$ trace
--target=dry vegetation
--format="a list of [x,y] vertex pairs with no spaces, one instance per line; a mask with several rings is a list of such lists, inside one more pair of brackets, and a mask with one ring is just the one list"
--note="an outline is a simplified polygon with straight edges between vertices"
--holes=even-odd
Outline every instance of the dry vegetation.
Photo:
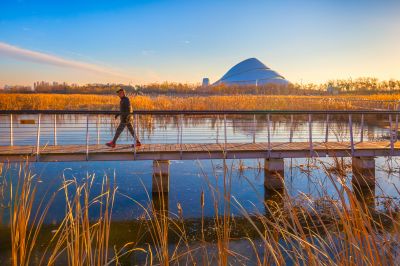
[[[278,95],[274,96],[258,95],[205,96],[182,97],[162,96],[153,97],[145,96],[130,96],[134,109],[145,110],[283,110],[281,109],[292,110],[304,109],[313,110],[329,110],[376,109],[390,109],[397,108],[397,103],[393,102],[400,100],[400,95],[383,95],[348,96],[331,96],[327,97],[313,96],[290,96]],[[119,100],[117,96],[103,95],[93,95],[73,94],[69,95],[61,94],[0,94],[0,110],[107,110],[117,110],[119,106]]]

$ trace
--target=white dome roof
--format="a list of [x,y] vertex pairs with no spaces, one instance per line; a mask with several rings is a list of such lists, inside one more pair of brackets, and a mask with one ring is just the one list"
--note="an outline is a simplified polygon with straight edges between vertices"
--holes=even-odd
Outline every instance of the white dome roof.
[[239,63],[233,67],[219,80],[214,84],[216,85],[220,84],[235,85],[253,85],[257,84],[260,85],[267,84],[288,85],[289,83],[286,79],[275,71],[272,70],[265,65],[256,58],[251,58],[243,61]]

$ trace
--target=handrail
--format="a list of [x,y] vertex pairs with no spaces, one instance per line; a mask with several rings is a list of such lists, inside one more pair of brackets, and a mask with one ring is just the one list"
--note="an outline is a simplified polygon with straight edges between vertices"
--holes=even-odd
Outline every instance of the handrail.
[[[249,115],[276,114],[296,114],[301,115],[316,114],[325,115],[330,114],[335,115],[346,114],[344,115],[355,114],[400,114],[400,110],[239,110],[241,111],[235,110],[136,110],[130,114],[147,115],[181,115],[179,114],[188,115]],[[78,114],[93,115],[112,115],[119,114],[119,111],[86,110],[0,110],[0,115],[11,114],[46,114],[69,115]]]
[[[219,144],[219,117],[223,116],[223,147],[225,156],[229,152],[228,139],[227,115],[234,115],[249,116],[250,121],[246,120],[247,126],[250,132],[249,136],[254,144],[259,140],[267,138],[267,157],[270,158],[273,144],[271,138],[271,127],[272,116],[281,115],[290,116],[290,122],[288,138],[289,142],[293,142],[294,128],[294,115],[308,115],[308,128],[304,132],[308,139],[310,155],[310,157],[314,157],[314,142],[316,138],[313,135],[313,126],[314,120],[320,120],[320,117],[315,119],[315,115],[323,115],[326,117],[324,126],[320,128],[326,143],[329,141],[329,129],[331,125],[330,121],[334,115],[342,115],[348,116],[348,125],[350,136],[350,144],[352,156],[354,153],[356,138],[363,143],[364,133],[364,115],[380,115],[380,118],[388,116],[389,128],[384,130],[389,132],[391,153],[392,155],[395,147],[394,143],[398,141],[398,127],[400,110],[243,110],[239,111],[235,110],[203,110],[199,111],[193,110],[137,110],[132,113],[134,117],[134,160],[136,157],[136,141],[139,130],[139,119],[140,115],[148,115],[171,116],[176,118],[177,126],[176,132],[177,136],[175,144],[179,144],[181,159],[184,145],[183,140],[184,134],[183,119],[185,115],[197,115],[205,117],[215,117],[218,123],[215,129],[217,134],[216,141]],[[58,145],[57,137],[57,124],[58,120],[57,115],[82,115],[86,116],[86,122],[81,121],[76,130],[86,130],[86,159],[89,160],[89,148],[90,140],[97,135],[96,143],[100,145],[100,115],[106,115],[110,116],[120,113],[116,111],[89,110],[0,110],[0,115],[7,115],[9,120],[8,127],[6,122],[1,129],[5,131],[9,131],[9,146],[15,145],[13,121],[19,119],[14,119],[14,115],[22,114],[37,115],[37,120],[33,124],[37,123],[36,130],[36,160],[39,161],[40,153],[41,133],[42,129],[41,124],[41,116],[47,115],[52,119],[43,124],[43,133],[49,135],[49,132],[53,131],[53,142],[54,146]],[[263,135],[259,134],[257,139],[256,129],[257,124],[260,119],[256,119],[257,114],[261,118],[266,120],[266,124],[261,124],[266,130]],[[354,120],[360,121],[360,128],[353,128],[353,118],[357,114],[361,116]],[[96,135],[90,133],[90,125],[95,125]],[[96,119],[91,124],[89,117],[91,116]],[[149,122],[154,123],[153,118]],[[236,118],[231,117],[233,122]],[[359,137],[354,135],[359,133]]]

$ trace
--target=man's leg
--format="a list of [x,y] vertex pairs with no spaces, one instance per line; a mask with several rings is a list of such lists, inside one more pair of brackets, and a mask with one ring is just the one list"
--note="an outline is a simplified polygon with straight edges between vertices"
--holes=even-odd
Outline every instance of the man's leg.
[[117,140],[124,129],[126,125],[126,123],[122,122],[121,121],[117,129],[116,130],[114,137],[112,141],[114,143],[116,143]]
[[135,133],[132,122],[128,122],[127,125],[129,131],[133,137],[135,143],[136,141],[136,144],[131,145],[133,146],[137,146],[135,147],[141,146],[141,141],[140,143],[139,138]]
[[129,122],[125,125],[127,125],[127,127],[133,138],[135,140],[137,139],[133,126],[134,125],[130,122]]

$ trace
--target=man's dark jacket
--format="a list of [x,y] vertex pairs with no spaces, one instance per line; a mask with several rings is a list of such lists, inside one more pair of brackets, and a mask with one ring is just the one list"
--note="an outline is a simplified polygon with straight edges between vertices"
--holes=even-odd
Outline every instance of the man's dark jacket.
[[125,96],[121,98],[120,103],[120,114],[119,114],[115,116],[117,117],[120,115],[121,115],[121,122],[124,123],[132,122],[133,116],[132,118],[131,112],[132,114],[132,109],[129,98]]

